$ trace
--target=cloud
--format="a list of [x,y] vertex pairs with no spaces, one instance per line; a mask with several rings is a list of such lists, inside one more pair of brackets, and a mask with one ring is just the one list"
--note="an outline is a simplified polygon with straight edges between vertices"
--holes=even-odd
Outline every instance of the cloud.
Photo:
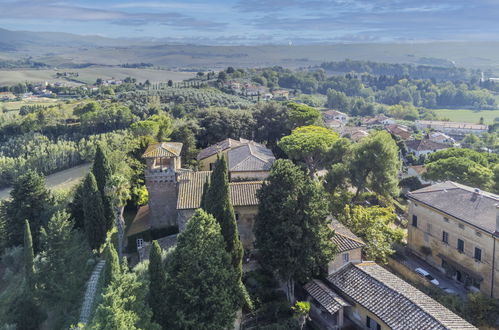
[[186,29],[191,28],[195,29],[200,27],[210,30],[219,30],[225,27],[225,23],[216,22],[205,20],[199,20],[177,12],[161,12],[157,13],[143,12],[129,12],[117,10],[103,9],[73,5],[54,1],[40,1],[36,0],[24,1],[4,1],[5,4],[0,12],[0,19],[45,19],[75,21],[100,21],[120,25],[140,26],[154,23]]

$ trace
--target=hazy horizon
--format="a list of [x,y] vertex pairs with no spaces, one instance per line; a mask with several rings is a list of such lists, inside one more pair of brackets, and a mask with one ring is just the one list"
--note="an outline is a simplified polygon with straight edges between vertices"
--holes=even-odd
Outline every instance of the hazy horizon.
[[110,38],[201,44],[228,45],[238,45],[362,43],[415,43],[441,41],[486,41],[499,40],[499,24],[495,23],[499,7],[491,0],[464,1],[460,0],[433,1],[429,0],[416,1],[410,0],[329,0],[325,1],[293,0],[244,1],[239,0],[195,1],[126,1],[112,0],[104,2],[93,0],[67,2],[50,0],[0,0],[2,7],[0,14],[0,28],[16,31],[47,32],[63,32],[86,36],[98,36]]

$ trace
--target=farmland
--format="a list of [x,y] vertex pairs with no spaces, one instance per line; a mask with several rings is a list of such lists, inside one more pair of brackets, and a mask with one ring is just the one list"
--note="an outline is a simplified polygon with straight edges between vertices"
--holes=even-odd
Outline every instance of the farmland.
[[151,83],[160,82],[165,82],[169,80],[178,81],[193,77],[195,73],[154,69],[140,69],[105,66],[92,66],[81,69],[49,69],[37,70],[33,69],[19,70],[0,70],[0,85],[9,85],[26,82],[31,82],[35,83],[45,81],[51,83],[60,82],[71,85],[77,85],[78,83],[73,81],[69,81],[63,78],[57,78],[55,73],[72,72],[78,73],[78,77],[74,78],[81,83],[94,84],[97,78],[108,79],[114,78],[119,79],[123,79],[127,77],[135,78],[138,82],[143,82],[148,79]]
[[[47,187],[53,190],[70,189],[75,186],[88,171],[90,166],[89,164],[85,164],[77,166],[46,176]],[[8,197],[10,192],[10,188],[0,189],[0,200],[4,199]]]
[[495,118],[499,118],[499,110],[483,110],[479,111],[466,109],[434,109],[438,116],[442,118],[447,118],[452,121],[461,122],[479,123],[481,117],[483,117],[485,124],[493,124],[495,119]]

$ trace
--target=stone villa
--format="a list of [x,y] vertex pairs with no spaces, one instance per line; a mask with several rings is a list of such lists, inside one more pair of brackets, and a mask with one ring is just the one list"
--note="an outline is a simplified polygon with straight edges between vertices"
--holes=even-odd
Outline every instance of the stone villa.
[[211,173],[212,165],[218,155],[223,153],[227,157],[229,170],[231,199],[236,214],[241,242],[245,249],[251,249],[254,240],[253,233],[253,220],[257,212],[258,201],[255,194],[262,184],[262,180],[266,178],[275,159],[271,151],[264,146],[253,141],[242,139],[238,140],[227,139],[201,151],[198,156],[200,163],[200,172],[181,168],[181,157],[182,143],[168,142],[157,143],[149,146],[143,155],[147,165],[145,173],[146,185],[149,195],[149,204],[141,207],[127,233],[129,250],[143,247],[145,242],[165,236],[174,232],[184,230],[188,219],[200,205],[204,183]]

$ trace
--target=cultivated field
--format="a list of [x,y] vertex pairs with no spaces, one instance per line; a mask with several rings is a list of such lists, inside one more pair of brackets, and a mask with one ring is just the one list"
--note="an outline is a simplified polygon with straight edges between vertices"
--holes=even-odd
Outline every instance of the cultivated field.
[[[84,164],[49,175],[46,178],[47,187],[54,191],[54,190],[69,189],[73,187],[80,182],[81,179],[88,173],[90,166],[89,164]],[[9,195],[11,188],[7,188],[0,190],[0,200],[7,198]]]
[[485,124],[493,124],[495,118],[499,118],[499,110],[485,110],[479,111],[463,109],[434,109],[438,116],[443,118],[447,118],[451,120],[451,121],[462,122],[479,123],[481,117],[483,117]]
[[57,99],[47,98],[35,98],[31,99],[24,99],[20,101],[8,101],[0,102],[0,109],[5,109],[9,111],[16,110],[20,109],[22,106],[27,105],[37,105],[48,106],[55,105],[59,103]]
[[116,67],[107,67],[93,66],[82,69],[63,69],[57,70],[53,69],[41,70],[0,70],[0,85],[9,85],[26,82],[30,82],[37,83],[46,81],[50,83],[61,82],[70,85],[78,85],[78,83],[61,78],[56,77],[56,72],[76,72],[80,75],[74,78],[78,81],[88,84],[95,83],[97,78],[108,79],[114,78],[119,79],[123,79],[128,77],[136,78],[138,82],[143,82],[148,79],[151,83],[160,82],[165,82],[169,80],[179,81],[193,77],[196,74],[192,72],[186,72],[151,69],[139,69]]

